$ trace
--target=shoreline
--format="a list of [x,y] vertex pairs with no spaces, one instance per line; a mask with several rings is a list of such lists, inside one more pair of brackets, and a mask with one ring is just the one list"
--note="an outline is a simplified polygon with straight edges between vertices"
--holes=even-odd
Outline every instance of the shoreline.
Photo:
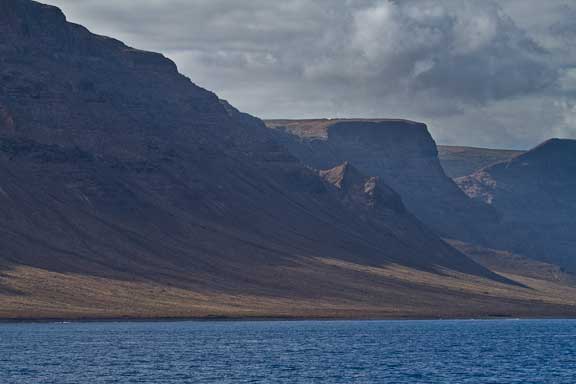
[[87,323],[138,323],[181,322],[196,322],[203,323],[212,322],[216,323],[233,322],[299,322],[334,321],[482,321],[505,320],[576,320],[576,315],[524,316],[502,315],[486,315],[482,316],[454,316],[450,317],[434,316],[420,316],[360,317],[356,318],[352,317],[307,317],[257,316],[253,317],[247,316],[215,316],[193,317],[112,317],[106,318],[90,317],[68,318],[0,318],[0,325],[9,324],[43,324],[76,323],[80,324]]

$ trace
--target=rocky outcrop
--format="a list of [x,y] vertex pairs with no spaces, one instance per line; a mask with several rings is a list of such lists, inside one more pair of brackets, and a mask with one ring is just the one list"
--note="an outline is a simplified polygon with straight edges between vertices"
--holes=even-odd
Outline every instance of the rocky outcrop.
[[403,120],[378,119],[374,120],[360,119],[324,119],[320,120],[267,120],[268,127],[273,128],[277,138],[291,153],[312,167],[319,169],[331,168],[346,161],[366,175],[375,176],[398,192],[409,210],[443,236],[478,241],[483,239],[483,226],[497,221],[497,215],[494,210],[484,204],[469,199],[450,178],[445,175],[439,161],[435,143],[429,133],[425,124]]
[[469,176],[457,179],[458,184],[470,197],[493,206],[501,213],[502,221],[500,226],[495,229],[491,237],[493,246],[502,249],[508,249],[546,261],[558,264],[576,272],[576,239],[574,235],[576,229],[576,140],[552,139],[527,152],[508,161],[499,163],[480,170]]
[[320,171],[321,177],[330,185],[336,188],[341,197],[341,199],[348,207],[356,212],[360,215],[375,215],[384,219],[387,216],[394,216],[398,214],[404,214],[406,210],[399,195],[394,191],[380,182],[377,177],[364,176],[349,163],[346,162],[331,169]]

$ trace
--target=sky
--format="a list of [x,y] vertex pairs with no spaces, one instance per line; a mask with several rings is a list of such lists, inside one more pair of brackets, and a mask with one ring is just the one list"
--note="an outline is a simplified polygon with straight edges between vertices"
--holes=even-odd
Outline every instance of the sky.
[[576,0],[244,0],[43,0],[61,8],[70,21],[82,24],[96,33],[115,37],[136,48],[160,52],[175,61],[180,71],[197,84],[213,91],[241,110],[262,118],[308,118],[377,117],[406,118],[427,123],[438,144],[527,149],[551,137],[576,138],[576,22]]

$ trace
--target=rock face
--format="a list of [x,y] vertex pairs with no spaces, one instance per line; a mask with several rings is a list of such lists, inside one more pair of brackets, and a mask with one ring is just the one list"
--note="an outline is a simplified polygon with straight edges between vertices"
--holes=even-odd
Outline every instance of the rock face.
[[499,163],[480,170],[469,176],[457,179],[458,184],[470,197],[491,205],[501,212],[502,222],[492,237],[493,245],[501,249],[508,249],[546,261],[559,264],[571,270],[576,271],[576,204],[576,140],[552,139],[529,151],[506,162]]
[[507,161],[517,156],[521,155],[525,151],[513,150],[509,150],[491,149],[470,147],[450,146],[438,146],[439,159],[446,175],[452,178],[467,176],[481,169],[494,164]]
[[322,120],[271,120],[266,122],[268,127],[273,128],[277,138],[291,153],[312,167],[319,169],[331,168],[346,161],[366,175],[375,176],[399,193],[409,210],[443,236],[477,241],[483,238],[482,226],[497,221],[497,215],[492,209],[484,204],[469,199],[450,178],[445,175],[440,164],[435,143],[429,133],[425,124],[402,120],[379,119],[375,120],[357,119],[348,120],[338,119],[324,119]]
[[[314,307],[325,306],[319,314],[340,316],[347,311],[360,310],[365,314],[395,311],[434,313],[438,302],[462,297],[461,280],[467,276],[482,282],[469,291],[476,301],[467,314],[510,307],[497,296],[483,297],[487,285],[508,283],[446,244],[407,212],[397,194],[381,182],[389,183],[401,191],[427,187],[435,197],[445,192],[457,211],[470,207],[452,183],[435,184],[431,175],[442,175],[433,143],[422,124],[388,122],[384,131],[379,123],[344,123],[329,127],[330,147],[354,155],[352,163],[370,176],[383,175],[382,181],[363,176],[347,166],[317,175],[277,144],[261,121],[238,111],[178,73],[175,64],[159,54],[135,50],[114,39],[95,35],[80,26],[69,23],[58,9],[27,0],[0,0],[0,247],[0,315],[4,317],[73,316],[178,316],[219,313],[311,315]],[[439,225],[446,216],[445,208],[428,208],[421,191],[406,195],[409,206],[422,209],[422,218]],[[497,292],[513,297],[519,311],[531,310],[521,292],[509,295],[506,287]],[[339,165],[340,152],[330,159],[318,159],[323,168]],[[411,269],[401,277],[385,271],[391,266]],[[418,164],[432,173],[412,173]],[[446,282],[448,274],[454,275],[451,285]],[[291,313],[286,304],[300,309]],[[545,305],[565,307],[556,302]],[[427,276],[416,281],[413,276]]]
[[377,177],[367,177],[362,174],[346,161],[345,163],[328,170],[320,171],[320,176],[330,185],[336,188],[341,196],[341,200],[351,209],[360,214],[376,214],[384,219],[387,216],[393,216],[405,214],[406,210],[399,195],[394,191],[379,181]]

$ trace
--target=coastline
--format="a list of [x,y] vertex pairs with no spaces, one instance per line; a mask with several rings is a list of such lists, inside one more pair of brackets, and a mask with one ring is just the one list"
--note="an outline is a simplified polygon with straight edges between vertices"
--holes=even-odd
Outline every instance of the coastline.
[[224,316],[156,317],[100,317],[40,318],[0,318],[0,325],[9,324],[46,324],[69,323],[142,323],[177,322],[275,322],[344,321],[459,321],[521,320],[576,320],[576,314],[567,314],[559,315],[535,315],[531,316],[497,315],[459,316],[385,316],[363,317],[339,317],[335,316],[319,317],[291,316]]

